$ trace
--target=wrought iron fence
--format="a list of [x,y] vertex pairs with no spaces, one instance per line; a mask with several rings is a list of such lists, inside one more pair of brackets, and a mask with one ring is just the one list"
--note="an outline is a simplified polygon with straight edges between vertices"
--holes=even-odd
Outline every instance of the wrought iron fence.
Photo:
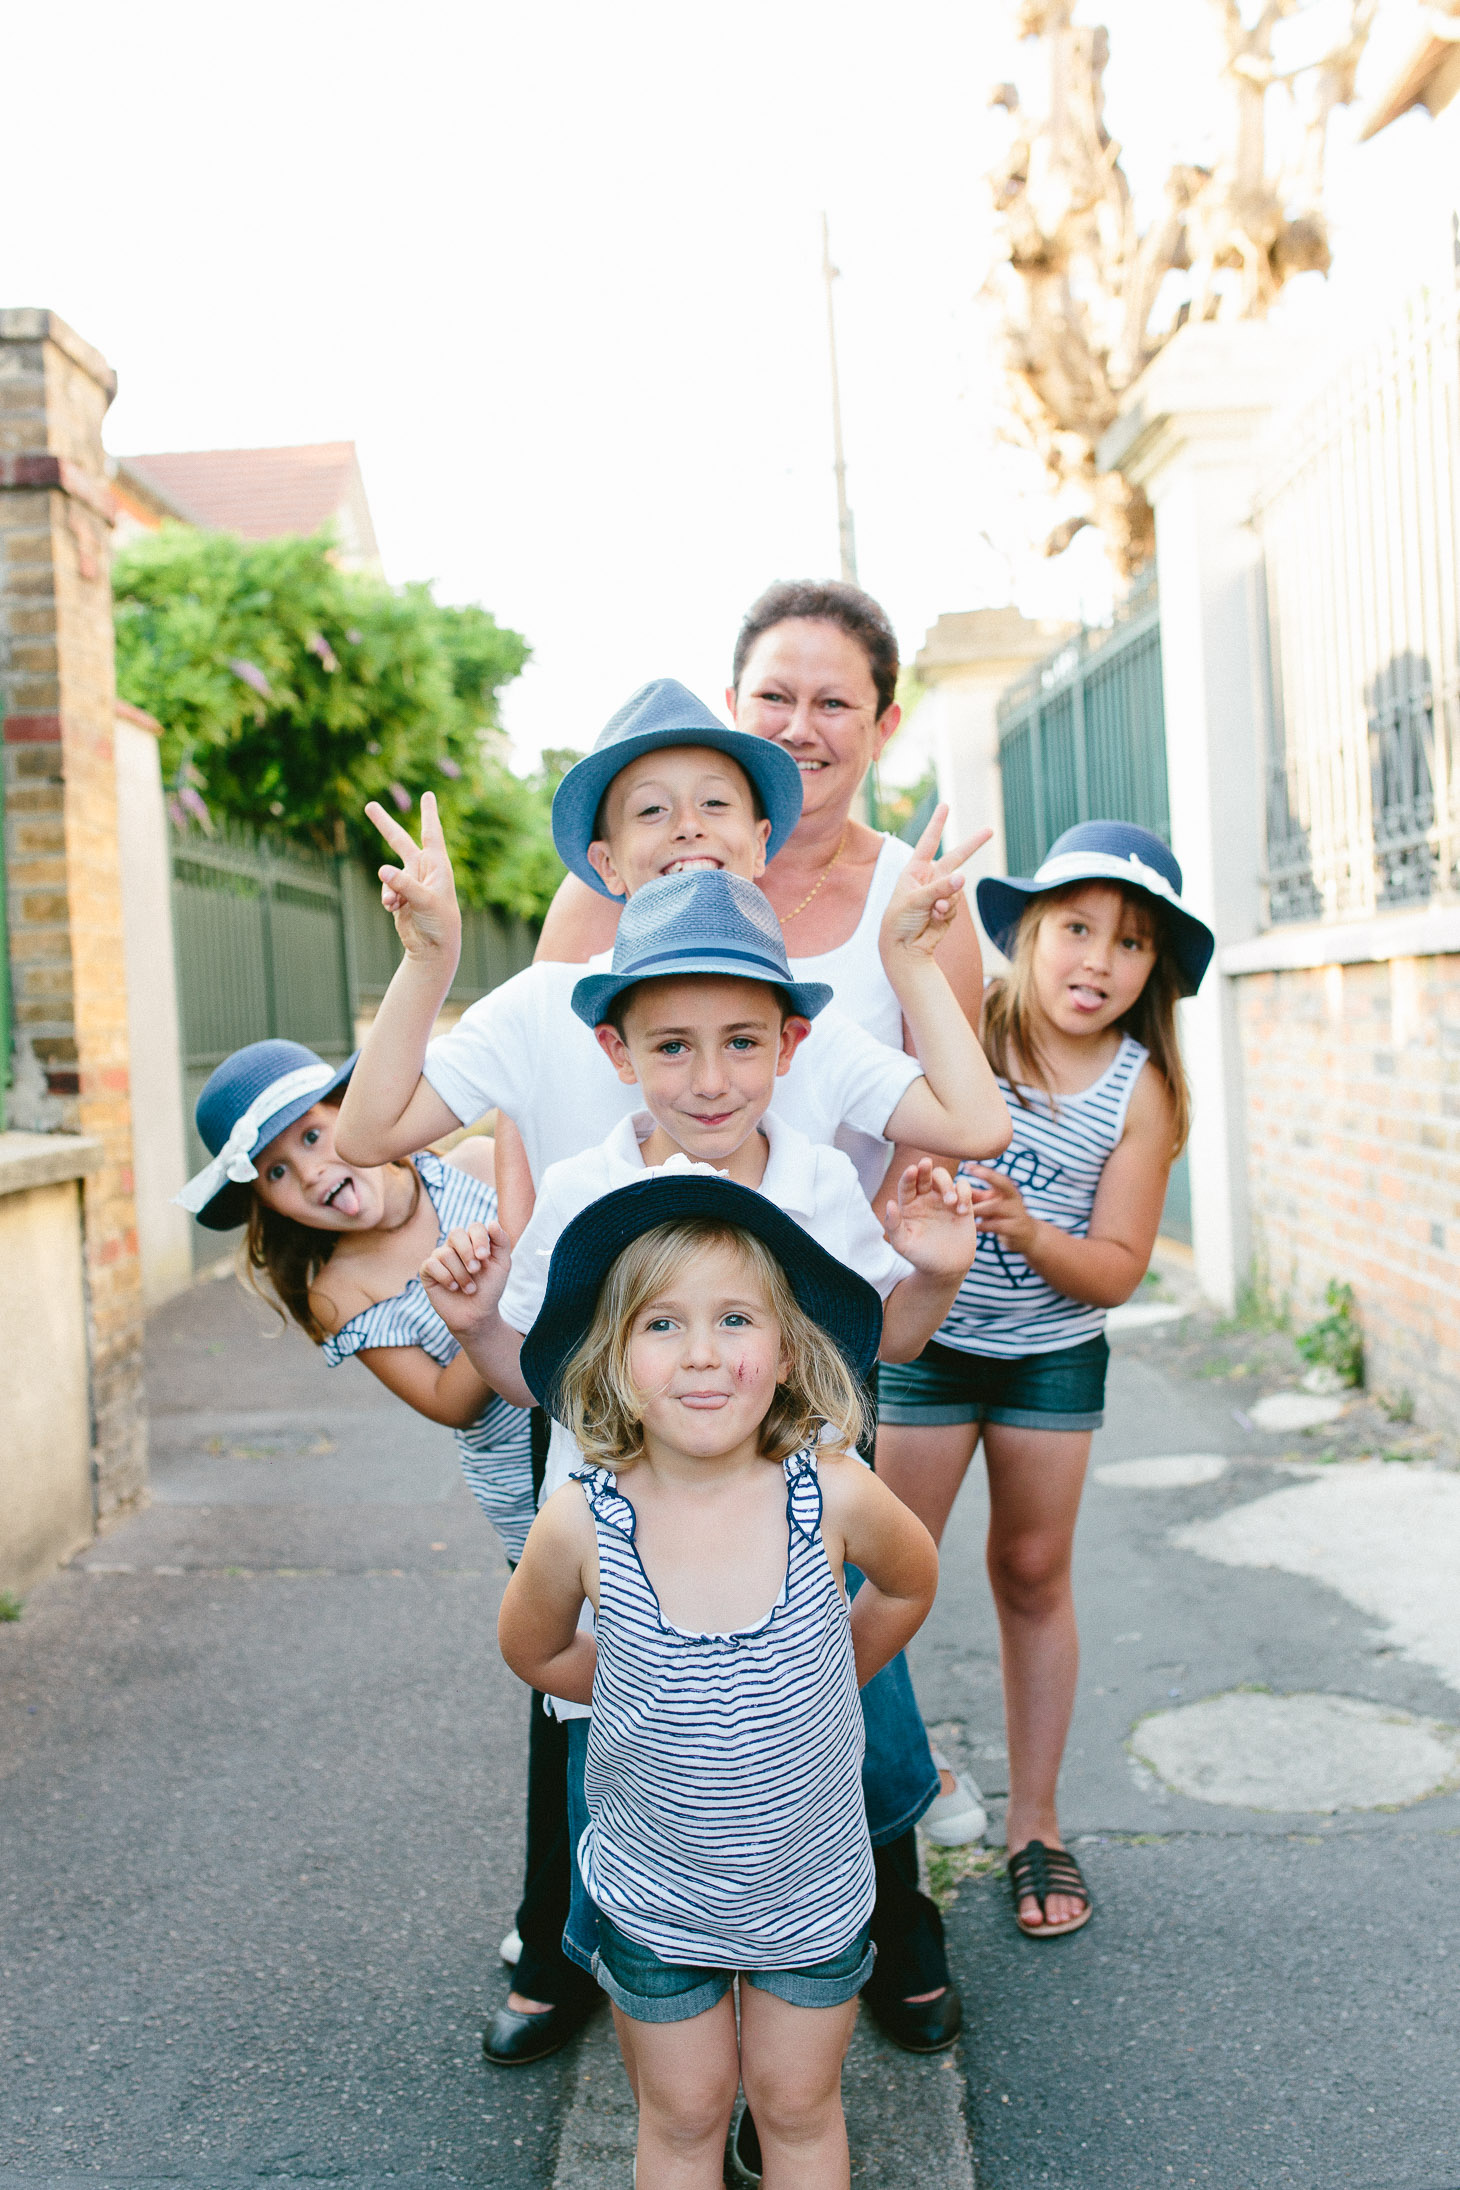
[[1006,847],[1011,873],[1032,873],[1056,837],[1078,821],[1093,818],[1129,819],[1170,841],[1158,599],[1152,579],[1130,596],[1109,629],[1088,629],[1010,686],[998,702],[999,745]]
[[1460,291],[1454,286],[1422,296],[1294,418],[1278,422],[1256,507],[1266,566],[1272,701],[1267,782],[1266,881],[1271,921],[1355,917],[1460,891]]

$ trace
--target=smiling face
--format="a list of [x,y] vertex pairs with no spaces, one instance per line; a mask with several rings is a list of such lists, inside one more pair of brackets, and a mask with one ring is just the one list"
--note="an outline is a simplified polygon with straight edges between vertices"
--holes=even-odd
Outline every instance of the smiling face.
[[604,798],[601,820],[604,835],[589,846],[588,859],[613,896],[625,897],[655,878],[697,868],[719,868],[754,881],[763,871],[771,822],[758,817],[751,783],[736,761],[715,749],[687,746],[656,749],[631,762],[613,779]]
[[271,1209],[313,1229],[342,1233],[372,1231],[385,1221],[388,1168],[347,1166],[335,1155],[334,1134],[339,1114],[336,1104],[316,1104],[256,1154],[254,1191]]
[[839,625],[819,619],[795,618],[770,627],[756,643],[745,663],[738,689],[726,695],[737,728],[781,744],[797,763],[803,786],[803,815],[831,809],[846,813],[863,779],[901,720],[895,703],[879,716],[876,688],[865,648]]
[[671,1282],[635,1314],[629,1340],[628,1367],[647,1443],[658,1441],[679,1454],[717,1459],[755,1440],[789,1366],[779,1325],[761,1279],[748,1257],[732,1242],[708,1242],[682,1261]]
[[1157,935],[1153,911],[1112,884],[1085,881],[1052,899],[1041,911],[1031,967],[1035,1002],[1052,1025],[1063,1033],[1083,1036],[1104,1031],[1127,1013],[1137,1001],[1157,961]]
[[769,983],[705,975],[649,980],[637,984],[626,1000],[622,1033],[609,1024],[597,1028],[597,1038],[626,1085],[637,1082],[660,1130],[691,1159],[723,1166],[751,1138],[772,1098],[776,1078],[787,1070],[799,1044],[811,1030],[805,1018],[783,1017],[779,995]]

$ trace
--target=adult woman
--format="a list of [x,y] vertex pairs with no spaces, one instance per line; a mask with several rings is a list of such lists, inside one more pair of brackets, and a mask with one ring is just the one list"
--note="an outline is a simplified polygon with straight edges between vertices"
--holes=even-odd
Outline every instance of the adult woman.
[[[774,584],[750,607],[737,638],[727,705],[737,728],[780,743],[796,761],[804,788],[801,819],[760,884],[782,922],[795,978],[830,982],[840,1006],[885,1042],[904,1046],[902,1013],[880,961],[876,939],[882,913],[912,848],[856,819],[851,808],[865,777],[899,724],[897,639],[882,608],[858,588],[835,582],[794,581]],[[878,1971],[867,1999],[891,2036],[919,2051],[953,2041],[960,2020],[935,1910],[918,1891],[914,1820],[921,1814],[950,1842],[977,1838],[984,1821],[976,1790],[943,1767],[941,1784],[916,1779],[930,1767],[904,1664],[899,1660],[865,1691],[870,1757],[881,1748],[872,1731],[885,1711],[885,1750],[899,1761],[881,1783],[869,1770],[867,1789],[878,1871]],[[619,908],[569,875],[549,912],[538,956],[580,961],[612,946]],[[938,958],[965,1012],[976,1019],[982,992],[982,959],[969,911],[962,903]],[[840,1136],[870,1195],[904,1154],[872,1136]],[[513,1135],[499,1131],[499,1182],[509,1231],[521,1186]]]

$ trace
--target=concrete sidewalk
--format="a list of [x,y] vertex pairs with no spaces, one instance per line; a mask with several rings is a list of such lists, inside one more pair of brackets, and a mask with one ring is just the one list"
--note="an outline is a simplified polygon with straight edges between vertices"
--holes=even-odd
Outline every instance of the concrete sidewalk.
[[[153,1320],[154,1506],[35,1593],[21,1622],[0,1629],[0,1865],[6,1918],[0,1948],[0,2186],[221,2185],[271,2181],[593,2190],[628,2184],[633,2115],[605,2016],[558,2060],[509,2075],[484,2066],[478,2033],[507,1982],[494,1955],[519,1886],[525,1704],[494,1650],[494,1620],[506,1567],[459,1479],[451,1439],[398,1406],[356,1364],[333,1372],[228,1282],[197,1287]],[[1367,1796],[1460,1717],[1432,1578],[1447,1571],[1453,1475],[1351,1458],[1369,1434],[1363,1409],[1318,1441],[1266,1438],[1237,1421],[1218,1341],[1195,1335],[1120,1339],[1096,1468],[1143,1455],[1208,1457],[1196,1480],[1157,1490],[1093,1481],[1077,1547],[1085,1666],[1065,1782],[1065,1816],[1098,1900],[1096,1921],[1078,1937],[1038,1946],[1015,1933],[1002,1879],[938,1865],[969,2023],[955,2055],[914,2062],[861,2023],[845,2081],[857,2184],[947,2190],[1136,2190],[1195,2183],[1231,2190],[1455,2190],[1460,2186],[1459,1795],[1324,1812],[1209,1799],[1259,1753],[1239,1714],[1295,1692],[1350,1699],[1359,1717],[1277,1761],[1293,1773],[1368,1771]],[[996,1647],[981,1567],[982,1489],[971,1482],[949,1534],[939,1604],[914,1653],[927,1715],[992,1796],[1004,1787]],[[1131,1752],[1164,1730],[1208,1797],[1183,1791]],[[1236,1734],[1179,1714],[1214,1695],[1239,1713]]]

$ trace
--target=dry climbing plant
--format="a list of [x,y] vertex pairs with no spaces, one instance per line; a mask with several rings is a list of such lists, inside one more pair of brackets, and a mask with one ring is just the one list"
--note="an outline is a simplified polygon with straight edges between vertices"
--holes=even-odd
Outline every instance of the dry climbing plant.
[[[1332,14],[1330,0],[1265,0],[1247,22],[1237,0],[1208,0],[1222,36],[1222,126],[1214,165],[1177,164],[1166,177],[1159,212],[1139,229],[1119,151],[1105,124],[1106,29],[1072,22],[1076,0],[1023,0],[1016,19],[1021,37],[1040,41],[1047,67],[1047,110],[1037,118],[1025,112],[1015,85],[999,86],[993,101],[1012,117],[1009,147],[990,177],[1004,254],[989,281],[1000,319],[1009,408],[1007,432],[1039,455],[1067,513],[1044,544],[1055,555],[1086,525],[1098,525],[1120,572],[1130,575],[1148,559],[1154,542],[1151,512],[1141,492],[1095,466],[1095,445],[1118,413],[1124,393],[1185,320],[1262,318],[1288,279],[1300,271],[1328,271],[1330,252],[1322,199],[1328,122],[1335,107],[1348,103],[1379,0],[1348,0],[1345,27],[1323,52],[1281,71],[1272,51],[1279,24],[1323,10]],[[1186,299],[1174,313],[1162,292],[1171,273],[1185,275]]]

